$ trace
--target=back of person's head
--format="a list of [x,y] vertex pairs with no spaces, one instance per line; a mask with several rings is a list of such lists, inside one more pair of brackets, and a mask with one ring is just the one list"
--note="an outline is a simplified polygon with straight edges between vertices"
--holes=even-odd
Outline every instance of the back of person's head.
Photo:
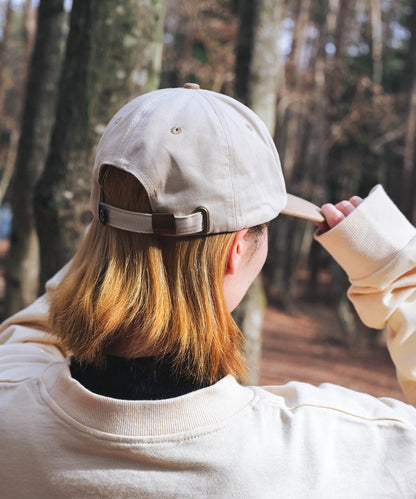
[[248,228],[247,236],[252,240],[253,250],[265,224],[283,210],[301,216],[317,217],[317,211],[289,195],[289,206],[277,151],[266,127],[252,111],[229,97],[191,87],[187,89],[169,89],[152,92],[136,99],[120,110],[110,122],[99,144],[94,168],[91,203],[94,219],[65,277],[51,297],[51,326],[64,348],[82,362],[101,365],[108,353],[129,357],[170,355],[176,369],[197,380],[212,382],[228,374],[241,378],[244,373],[241,333],[230,315],[224,299],[223,284],[228,255],[237,231]]
[[[124,356],[132,357],[169,354],[175,366],[197,380],[214,381],[229,373],[241,378],[245,372],[241,354],[242,336],[225,305],[222,284],[227,255],[235,233],[225,233],[206,236],[192,236],[177,238],[152,234],[139,234],[103,225],[95,218],[72,262],[69,270],[51,298],[51,320],[54,333],[60,337],[62,346],[82,362],[100,364],[115,344],[125,346]],[[102,185],[106,200],[114,206],[131,211],[150,212],[149,202],[145,191],[133,176],[109,165],[102,173]]]

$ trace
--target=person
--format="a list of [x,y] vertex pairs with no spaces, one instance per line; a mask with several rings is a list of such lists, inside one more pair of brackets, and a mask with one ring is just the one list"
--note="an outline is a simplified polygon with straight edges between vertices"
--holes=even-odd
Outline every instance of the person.
[[[183,88],[156,90],[132,100],[113,117],[99,142],[93,172],[91,207],[94,218],[73,260],[47,284],[47,293],[30,306],[4,322],[0,330],[0,480],[2,497],[118,497],[337,498],[416,497],[416,312],[416,232],[379,185],[363,200],[357,197],[320,209],[287,193],[276,148],[264,124],[251,110],[231,98],[188,84]],[[348,273],[351,284],[349,295],[364,322],[372,328],[389,327],[388,347],[408,404],[392,399],[375,397],[326,383],[318,387],[294,381],[284,386],[248,387],[241,384],[244,377],[241,334],[230,314],[260,271],[266,258],[268,222],[281,212],[314,220],[319,227],[316,237]]]

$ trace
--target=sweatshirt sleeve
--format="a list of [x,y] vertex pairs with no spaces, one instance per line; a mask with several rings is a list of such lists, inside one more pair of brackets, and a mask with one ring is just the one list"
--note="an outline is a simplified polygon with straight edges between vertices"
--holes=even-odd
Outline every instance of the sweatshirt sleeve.
[[367,326],[380,329],[388,326],[388,349],[395,365],[398,378],[402,388],[409,402],[416,406],[416,230],[401,213],[385,192],[381,186],[377,186],[363,202],[345,220],[329,231],[315,237],[344,269],[348,275],[351,285],[347,295],[354,305],[361,319]]
[[42,346],[42,348],[54,353],[60,357],[64,354],[57,348],[57,338],[51,334],[49,326],[49,292],[57,286],[66,270],[68,265],[60,270],[54,277],[47,282],[46,287],[46,293],[40,297],[30,305],[12,316],[0,324],[0,345],[19,343],[36,343]]

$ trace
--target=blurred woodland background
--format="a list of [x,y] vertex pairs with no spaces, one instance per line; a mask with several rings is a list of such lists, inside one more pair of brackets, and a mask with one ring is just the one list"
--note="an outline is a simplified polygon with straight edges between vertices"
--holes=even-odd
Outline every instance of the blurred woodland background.
[[[319,203],[344,199],[356,193],[364,197],[375,184],[381,183],[409,219],[416,223],[416,0],[72,0],[0,0],[0,238],[11,241],[6,266],[6,293],[1,315],[7,316],[30,303],[43,290],[44,282],[69,260],[89,221],[89,186],[95,146],[106,124],[117,109],[137,95],[160,87],[181,86],[188,81],[197,82],[203,88],[226,93],[248,104],[264,119],[276,141],[289,191]],[[347,343],[355,341],[357,320],[344,295],[348,284],[343,272],[314,244],[312,224],[282,216],[271,224],[269,257],[262,275],[235,316],[249,337],[251,356],[259,356],[259,335],[265,303],[290,310],[300,300],[326,301],[336,307]]]

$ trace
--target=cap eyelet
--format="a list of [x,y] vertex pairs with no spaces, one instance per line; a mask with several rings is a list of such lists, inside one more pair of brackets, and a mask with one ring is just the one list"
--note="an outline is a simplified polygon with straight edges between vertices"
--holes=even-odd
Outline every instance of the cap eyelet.
[[99,221],[105,226],[108,221],[108,213],[105,207],[100,204],[99,206],[98,215]]
[[173,127],[172,127],[170,131],[171,131],[172,134],[180,134],[182,132],[182,128],[179,126],[175,126]]

